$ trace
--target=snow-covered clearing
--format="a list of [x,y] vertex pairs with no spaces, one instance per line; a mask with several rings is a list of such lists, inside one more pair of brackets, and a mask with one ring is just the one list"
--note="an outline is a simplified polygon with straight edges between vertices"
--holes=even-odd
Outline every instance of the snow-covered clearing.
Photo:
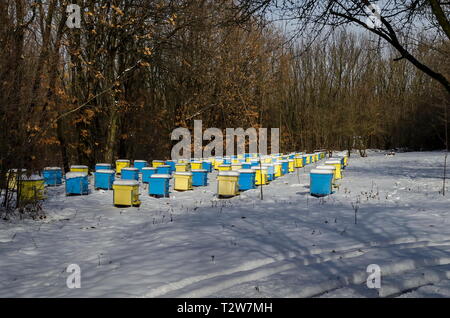
[[[93,191],[89,196],[65,197],[63,186],[48,189],[49,199],[44,203],[48,218],[43,221],[0,221],[0,297],[376,297],[380,296],[421,297],[450,297],[450,193],[445,197],[439,193],[442,186],[443,152],[403,153],[388,157],[382,152],[371,151],[368,158],[351,157],[344,178],[335,194],[322,199],[309,196],[309,171],[312,165],[276,180],[264,188],[264,201],[259,199],[259,189],[248,191],[232,199],[220,200],[215,197],[216,173],[209,174],[210,186],[192,191],[171,193],[170,199],[156,199],[148,196],[145,187],[141,185],[141,207],[124,209],[113,208],[111,191]],[[366,288],[366,267],[371,264],[378,264],[382,270],[381,290]],[[78,264],[81,269],[81,289],[69,289],[66,285],[68,264]],[[359,207],[355,224],[355,206]]]

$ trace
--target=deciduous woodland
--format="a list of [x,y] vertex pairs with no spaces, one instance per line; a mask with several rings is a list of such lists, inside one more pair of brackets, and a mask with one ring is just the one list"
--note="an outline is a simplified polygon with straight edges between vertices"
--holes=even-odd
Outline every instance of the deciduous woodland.
[[[329,27],[334,31],[322,33],[312,42],[308,36],[293,38],[263,12],[273,1],[95,0],[1,0],[0,5],[0,181],[4,186],[6,172],[12,168],[39,170],[46,166],[78,164],[93,165],[99,162],[112,162],[117,158],[154,159],[168,158],[173,144],[170,137],[171,131],[178,127],[192,128],[194,119],[203,119],[203,127],[250,127],[281,128],[281,152],[321,149],[378,148],[445,149],[446,119],[449,97],[444,85],[399,54],[398,48],[366,29],[349,28],[338,23]],[[410,54],[448,79],[450,75],[450,45],[447,37],[426,28],[416,28],[403,33],[397,29],[397,40],[406,45]],[[68,28],[66,7],[74,2],[82,8],[81,28]],[[449,5],[437,0],[437,5],[444,9],[444,24]],[[424,5],[424,14],[431,14],[426,1],[414,1]]]

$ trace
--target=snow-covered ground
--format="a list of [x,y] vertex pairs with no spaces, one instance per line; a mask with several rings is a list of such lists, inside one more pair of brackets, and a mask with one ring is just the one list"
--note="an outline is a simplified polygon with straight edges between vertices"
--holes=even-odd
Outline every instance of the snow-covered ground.
[[[112,191],[93,191],[89,196],[65,197],[63,186],[48,189],[49,198],[44,204],[48,217],[43,221],[0,221],[0,297],[376,297],[380,296],[421,297],[450,297],[450,192],[445,198],[440,192],[442,186],[443,152],[403,153],[387,157],[383,152],[371,151],[368,158],[352,156],[339,187],[333,195],[325,198],[314,198],[309,195],[309,171],[312,165],[276,180],[264,188],[264,201],[260,200],[259,189],[246,192],[232,199],[220,200],[215,197],[216,173],[209,175],[210,186],[192,191],[171,193],[170,199],[157,199],[147,196],[145,186],[141,186],[142,207],[123,209],[112,207]],[[66,286],[67,266],[77,263],[81,269],[81,289],[70,289]],[[375,263],[381,267],[381,289],[368,289],[366,267]]]

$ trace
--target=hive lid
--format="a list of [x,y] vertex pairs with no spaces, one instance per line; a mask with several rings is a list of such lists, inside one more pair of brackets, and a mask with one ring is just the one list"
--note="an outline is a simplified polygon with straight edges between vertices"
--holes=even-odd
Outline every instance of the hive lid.
[[162,178],[169,179],[172,177],[168,174],[152,174],[154,175],[150,176],[150,178]]
[[22,175],[21,178],[22,181],[39,181],[43,180],[43,177],[39,175],[35,174],[34,174],[30,176]]
[[219,174],[219,176],[235,176],[237,177],[241,174],[237,171],[220,171]]
[[118,181],[114,181],[113,185],[117,185],[130,186],[134,186],[139,185],[139,182],[136,180],[116,180]]
[[175,172],[175,175],[179,175],[182,176],[180,175],[187,176],[192,176],[192,172]]
[[134,160],[134,163],[147,163],[147,161],[145,160]]
[[332,170],[318,169],[313,169],[309,172],[312,174],[334,174]]
[[159,162],[165,162],[162,160],[153,160],[152,162],[158,163]]
[[327,164],[341,164],[341,160],[328,160],[324,163]]
[[116,162],[125,162],[129,163],[131,161],[127,159],[118,159],[120,160],[116,160]]
[[256,167],[252,167],[251,169],[256,170],[268,170],[268,167],[266,166],[258,167],[260,166],[254,166]]
[[109,166],[107,167],[111,166],[111,164],[105,163],[99,163],[95,165],[98,166]]
[[98,173],[111,174],[115,173],[115,171],[113,170],[108,170],[104,169],[106,170],[99,170],[94,173]]
[[142,168],[142,170],[157,170],[157,168],[153,167],[146,167]]
[[331,165],[321,165],[319,166],[318,166],[314,169],[330,170],[336,170],[336,167]]
[[262,164],[263,168],[264,166],[267,167],[274,167],[274,164],[272,163],[266,163]]
[[157,168],[169,168],[172,166],[168,165],[161,165]]
[[194,172],[209,172],[207,170],[203,169],[194,169],[190,171]]
[[[13,173],[17,173],[19,169],[15,168],[13,169],[9,169],[8,172]],[[26,173],[27,171],[27,169],[20,169],[22,173]]]
[[237,171],[240,173],[254,173],[256,172],[252,169],[241,169]]
[[177,163],[176,166],[185,166],[188,164],[186,163]]
[[68,172],[67,174],[66,172],[65,178],[68,179],[84,177],[87,177],[87,174],[83,172]]
[[221,164],[223,165],[219,165],[219,167],[231,167],[231,165],[229,164]]
[[122,171],[139,171],[139,169],[132,167],[125,167],[127,168],[122,168]]
[[46,167],[45,166],[44,171],[56,171],[63,170],[59,167]]
[[88,169],[88,166],[82,165],[73,165],[69,167],[72,169]]

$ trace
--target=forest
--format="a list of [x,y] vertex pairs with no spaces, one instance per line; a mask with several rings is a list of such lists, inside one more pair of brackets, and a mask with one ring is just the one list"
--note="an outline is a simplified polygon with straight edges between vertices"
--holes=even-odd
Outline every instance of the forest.
[[[448,31],[448,15],[433,15],[436,2],[448,14],[448,3],[436,1],[409,1],[415,18],[437,20],[434,28],[396,29],[396,39],[407,51],[362,28],[349,28],[338,20],[326,26],[331,32],[292,36],[277,23],[270,21],[270,7],[276,2],[281,10],[294,13],[291,1],[113,0],[1,0],[0,6],[0,188],[5,189],[7,170],[15,168],[37,171],[47,166],[61,166],[67,171],[71,164],[94,165],[99,162],[111,163],[120,158],[151,159],[169,159],[172,146],[171,133],[177,127],[193,128],[193,121],[201,118],[204,127],[279,128],[281,152],[360,148],[361,156],[367,148],[387,149],[430,150],[447,148],[449,95],[450,55],[449,39],[440,30]],[[68,27],[69,13],[67,9],[71,3],[82,7],[80,28]],[[308,1],[298,1],[299,14],[307,14]],[[435,78],[420,65],[439,72]],[[331,3],[355,3],[359,1],[323,1]],[[410,56],[422,64],[411,63]],[[296,33],[308,31],[299,27]]]

